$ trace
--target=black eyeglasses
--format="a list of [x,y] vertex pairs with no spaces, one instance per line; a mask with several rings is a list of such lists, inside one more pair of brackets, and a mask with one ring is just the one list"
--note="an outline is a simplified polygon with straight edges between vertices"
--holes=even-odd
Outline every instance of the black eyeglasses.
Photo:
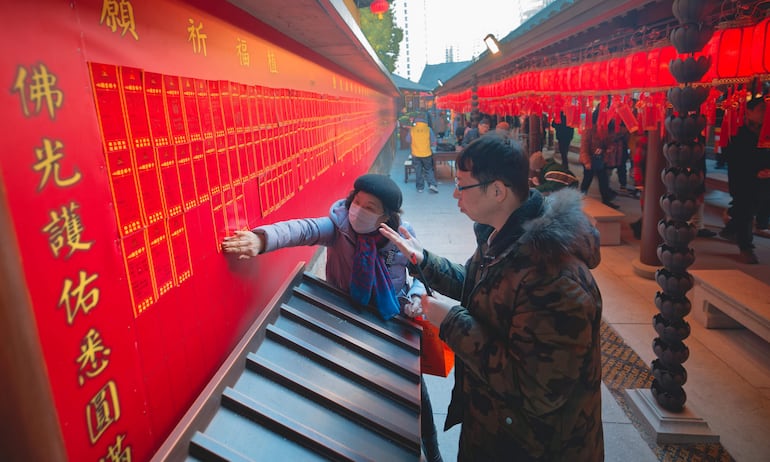
[[459,186],[457,177],[456,179],[455,177],[455,187],[457,191],[461,192],[465,190],[488,185],[492,183],[493,183],[493,181],[489,181],[463,186]]

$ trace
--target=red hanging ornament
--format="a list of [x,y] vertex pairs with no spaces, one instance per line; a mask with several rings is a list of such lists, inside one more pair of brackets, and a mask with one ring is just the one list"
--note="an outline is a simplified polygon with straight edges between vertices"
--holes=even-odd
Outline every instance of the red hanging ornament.
[[374,0],[370,5],[370,10],[373,14],[378,15],[378,19],[383,19],[383,15],[389,8],[389,3],[385,0]]
[[[760,133],[758,145],[759,148],[770,148],[770,111],[765,111],[762,126]],[[760,98],[764,98],[765,104],[766,106],[770,97],[765,97],[759,96]]]

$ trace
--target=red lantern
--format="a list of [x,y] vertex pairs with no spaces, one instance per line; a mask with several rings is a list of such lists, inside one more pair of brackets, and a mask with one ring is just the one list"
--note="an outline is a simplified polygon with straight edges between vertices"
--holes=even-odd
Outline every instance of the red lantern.
[[[677,85],[677,82],[669,69],[672,60],[676,59],[677,55],[676,49],[672,46],[668,46],[660,49],[660,53],[658,56],[657,77],[658,85],[665,87],[669,87],[673,85]],[[654,72],[652,65],[650,65],[650,71]]]
[[632,88],[643,88],[647,87],[648,71],[648,58],[647,53],[641,51],[631,55],[626,58],[626,76]]
[[593,89],[595,77],[594,70],[594,63],[584,63],[579,66],[580,77],[579,78],[579,85],[578,90],[588,90]]
[[561,89],[562,91],[567,89],[567,68],[561,68],[556,71],[555,85],[557,89]]
[[753,40],[752,48],[750,53],[751,57],[751,70],[752,74],[763,74],[770,73],[770,18],[766,18],[754,27]]
[[628,88],[628,82],[626,78],[626,69],[625,58],[612,58],[608,64],[608,88],[612,90],[623,89]]
[[597,68],[597,73],[595,77],[595,84],[598,85],[598,89],[602,90],[605,89],[609,89],[609,60],[605,60],[598,63]]
[[747,76],[751,75],[751,53],[748,51],[752,49],[753,28],[736,28],[732,29],[725,29],[718,31],[714,34],[717,38],[716,47],[717,51],[716,60],[716,76],[721,79]]
[[579,89],[579,81],[580,83],[579,77],[580,75],[579,70],[579,66],[572,66],[568,68],[566,78],[566,89],[569,91],[575,91]]
[[373,14],[378,15],[378,18],[381,19],[383,18],[383,14],[387,11],[389,7],[389,3],[385,0],[374,0],[370,5],[370,10]]

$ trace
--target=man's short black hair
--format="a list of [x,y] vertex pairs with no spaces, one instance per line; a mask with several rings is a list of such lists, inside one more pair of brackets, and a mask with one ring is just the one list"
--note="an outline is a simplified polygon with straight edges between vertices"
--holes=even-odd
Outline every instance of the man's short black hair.
[[480,182],[501,181],[514,192],[521,201],[525,201],[529,194],[529,162],[523,151],[522,147],[516,142],[491,133],[489,133],[471,142],[458,156],[456,164],[458,169],[469,173]]

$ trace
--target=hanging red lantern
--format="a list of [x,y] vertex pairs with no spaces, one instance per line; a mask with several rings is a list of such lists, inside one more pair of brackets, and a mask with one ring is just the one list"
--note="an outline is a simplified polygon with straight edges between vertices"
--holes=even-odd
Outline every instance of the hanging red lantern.
[[607,87],[611,90],[626,89],[628,85],[625,72],[626,68],[625,62],[625,58],[614,58],[608,61],[608,76]]
[[632,88],[642,88],[647,87],[648,73],[648,54],[642,51],[641,51],[626,57],[626,74],[627,78],[630,83]]
[[556,75],[554,84],[556,89],[566,90],[567,88],[566,86],[567,68],[560,68],[556,71]]
[[579,66],[580,71],[579,84],[578,90],[584,90],[582,91],[593,89],[595,77],[594,70],[594,63],[584,63]]
[[575,91],[579,89],[579,66],[572,66],[568,68],[566,75],[566,89],[569,91]]
[[742,77],[751,75],[752,62],[751,55],[748,51],[752,49],[753,28],[735,28],[731,29],[725,29],[718,31],[714,34],[717,38],[716,47],[717,52],[715,65],[717,78],[723,79],[728,78]]
[[766,18],[754,27],[752,48],[750,53],[751,57],[751,70],[752,74],[763,74],[770,73],[770,18]]
[[387,11],[389,7],[389,3],[385,0],[374,0],[370,5],[370,10],[373,14],[378,15],[378,19],[383,19],[383,14]]
[[674,46],[666,46],[661,49],[660,64],[658,71],[658,79],[661,86],[672,86],[678,83],[670,71],[670,65],[673,60],[677,58],[677,52]]
[[595,68],[597,73],[595,77],[595,85],[598,85],[598,89],[609,89],[609,60],[605,60],[600,62],[599,62]]

